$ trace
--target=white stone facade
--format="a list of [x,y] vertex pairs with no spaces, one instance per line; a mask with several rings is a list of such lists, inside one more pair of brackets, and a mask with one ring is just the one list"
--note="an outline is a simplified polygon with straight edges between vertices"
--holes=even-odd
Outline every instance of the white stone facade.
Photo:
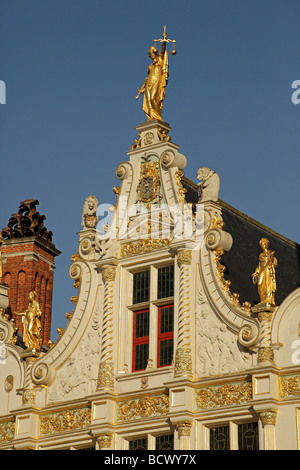
[[[78,290],[78,297],[73,299],[74,309],[58,341],[46,352],[26,357],[23,350],[14,344],[12,327],[4,317],[0,318],[0,338],[2,345],[0,372],[0,449],[76,449],[92,447],[99,449],[129,449],[130,440],[145,438],[149,449],[155,449],[157,435],[174,435],[174,450],[201,450],[210,448],[210,431],[217,426],[228,426],[230,449],[239,449],[239,426],[244,423],[258,423],[259,449],[299,449],[300,375],[299,316],[300,288],[291,293],[269,318],[270,346],[274,355],[274,360],[258,360],[262,337],[262,324],[227,286],[222,273],[222,253],[230,250],[233,241],[222,222],[222,206],[216,198],[199,202],[199,212],[193,212],[186,202],[182,180],[186,159],[169,137],[170,128],[165,122],[151,121],[137,127],[139,137],[129,152],[129,160],[120,164],[115,174],[122,184],[115,190],[117,199],[111,224],[104,227],[101,241],[97,236],[97,217],[86,219],[79,235],[78,251],[73,257],[69,273]],[[132,302],[133,274],[149,268],[151,291],[149,300],[139,306],[149,308],[150,318],[148,365],[145,370],[133,371],[133,319],[136,308]],[[158,268],[174,265],[174,295],[167,301],[174,306],[174,347],[172,364],[158,368],[158,310],[163,303],[156,291]],[[149,225],[148,213],[154,203],[160,207],[186,207],[186,222],[195,231],[182,235],[182,228],[166,213],[154,221],[150,239],[147,232]],[[147,168],[141,166],[145,161],[149,162],[152,179],[147,180]],[[127,211],[137,203],[141,204],[138,213]],[[200,236],[195,236],[198,223]]]

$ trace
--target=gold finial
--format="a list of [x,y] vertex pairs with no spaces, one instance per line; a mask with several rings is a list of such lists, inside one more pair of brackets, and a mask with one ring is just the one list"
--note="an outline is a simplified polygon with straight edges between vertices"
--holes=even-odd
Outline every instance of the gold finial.
[[[144,96],[142,108],[146,115],[148,120],[158,120],[163,121],[161,113],[165,96],[165,88],[168,82],[168,57],[166,47],[166,43],[173,43],[173,47],[170,54],[176,55],[175,45],[176,41],[171,39],[167,39],[166,25],[164,27],[163,38],[158,39],[154,39],[154,46],[150,47],[148,52],[149,56],[152,60],[152,64],[148,65],[148,74],[141,88],[137,88],[138,92],[137,99],[142,93]],[[159,54],[156,44],[156,43],[161,42],[161,50]]]

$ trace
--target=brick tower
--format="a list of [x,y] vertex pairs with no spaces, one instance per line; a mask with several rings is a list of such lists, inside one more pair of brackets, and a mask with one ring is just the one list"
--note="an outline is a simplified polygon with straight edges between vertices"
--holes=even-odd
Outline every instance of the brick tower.
[[42,344],[46,345],[50,337],[53,283],[54,265],[55,256],[59,255],[60,251],[56,249],[52,241],[52,232],[48,231],[44,225],[45,216],[39,214],[35,207],[40,203],[33,199],[29,199],[20,203],[19,209],[17,214],[12,214],[7,227],[2,230],[3,243],[2,248],[2,258],[3,282],[9,286],[9,308],[14,318],[20,333],[22,332],[22,317],[14,315],[15,311],[19,313],[25,311],[29,303],[28,296],[31,291],[35,290],[42,314],[41,320],[43,331],[43,340]]

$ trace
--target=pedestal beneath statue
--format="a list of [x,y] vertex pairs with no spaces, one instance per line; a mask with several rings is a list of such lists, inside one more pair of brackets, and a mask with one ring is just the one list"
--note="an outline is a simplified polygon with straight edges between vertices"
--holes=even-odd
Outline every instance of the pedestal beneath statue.
[[276,308],[277,307],[267,302],[262,302],[252,307],[252,312],[257,314],[263,312],[274,312]]

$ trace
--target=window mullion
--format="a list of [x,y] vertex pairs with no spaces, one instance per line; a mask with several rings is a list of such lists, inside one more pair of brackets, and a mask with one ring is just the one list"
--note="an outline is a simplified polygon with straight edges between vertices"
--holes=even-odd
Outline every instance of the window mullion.
[[149,334],[149,357],[150,361],[149,366],[155,368],[157,367],[156,361],[157,341],[156,333],[157,329],[157,309],[153,302],[157,299],[157,268],[151,265],[150,270],[150,294],[149,298],[150,302],[149,309],[150,313]]
[[229,432],[230,446],[230,450],[238,450],[238,425],[235,423],[231,421],[229,423]]
[[150,365],[151,367],[151,364],[153,368],[157,368],[157,357],[156,359],[157,353],[156,355],[157,347],[157,337],[156,332],[158,327],[157,324],[157,307],[152,303],[150,303],[150,315],[149,336],[149,357],[152,361]]

